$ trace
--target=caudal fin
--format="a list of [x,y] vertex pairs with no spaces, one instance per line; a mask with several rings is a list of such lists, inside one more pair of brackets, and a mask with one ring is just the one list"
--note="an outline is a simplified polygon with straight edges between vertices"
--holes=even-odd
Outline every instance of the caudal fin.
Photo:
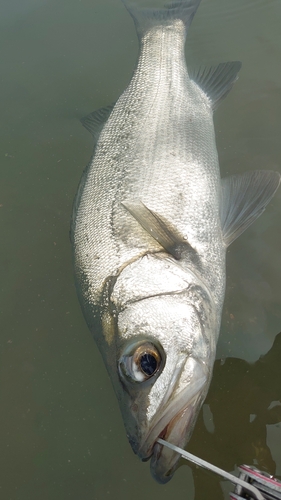
[[141,8],[134,4],[132,4],[130,0],[122,0],[126,8],[134,20],[137,31],[139,37],[141,37],[152,28],[156,26],[166,26],[171,25],[172,21],[179,20],[183,22],[186,32],[190,25],[201,0],[180,0],[168,3],[163,9],[149,8]]

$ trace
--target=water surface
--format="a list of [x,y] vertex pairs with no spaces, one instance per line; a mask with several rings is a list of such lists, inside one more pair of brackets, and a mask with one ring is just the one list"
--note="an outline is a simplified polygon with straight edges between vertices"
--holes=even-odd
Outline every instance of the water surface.
[[[92,139],[79,123],[79,118],[100,107],[115,101],[128,83],[137,55],[137,41],[132,20],[119,0],[12,0],[2,0],[0,7],[1,95],[1,235],[1,409],[0,416],[1,450],[0,495],[4,500],[49,500],[154,499],[169,500],[174,494],[179,498],[219,500],[228,498],[229,485],[201,470],[192,471],[185,462],[168,485],[160,486],[150,478],[149,464],[143,464],[133,454],[127,441],[116,400],[99,354],[82,317],[73,283],[70,245],[68,235],[72,201],[83,169],[92,154]],[[243,461],[281,476],[281,413],[280,336],[276,337],[281,330],[281,190],[263,216],[229,248],[227,260],[227,289],[213,382],[188,449],[230,472]],[[202,0],[188,37],[187,58],[190,64],[215,63],[231,60],[241,60],[243,64],[239,81],[214,115],[222,175],[260,168],[281,170],[281,39],[280,35],[281,5],[278,0]]]

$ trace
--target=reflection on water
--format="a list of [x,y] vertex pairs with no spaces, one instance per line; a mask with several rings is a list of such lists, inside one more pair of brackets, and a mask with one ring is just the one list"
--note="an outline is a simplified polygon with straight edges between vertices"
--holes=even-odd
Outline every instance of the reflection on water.
[[[127,441],[116,400],[99,354],[83,320],[74,288],[70,246],[68,235],[72,202],[82,171],[92,154],[92,139],[79,123],[79,118],[95,109],[114,102],[125,87],[131,75],[137,52],[137,40],[132,20],[119,0],[1,0],[0,5],[1,104],[0,125],[0,187],[1,243],[0,247],[1,277],[1,372],[0,387],[1,401],[0,424],[1,452],[0,497],[6,500],[59,500],[148,499],[193,498],[194,487],[189,466],[180,467],[170,484],[161,487],[150,478],[149,464],[143,464],[134,456]],[[281,427],[274,423],[280,416],[280,407],[270,407],[271,402],[280,400],[277,381],[280,376],[280,335],[270,350],[276,334],[281,328],[281,194],[281,190],[260,219],[230,247],[227,260],[227,290],[217,357],[225,360],[224,365],[216,364],[214,378],[204,411],[206,430],[201,413],[189,450],[230,471],[237,464],[257,460],[259,466],[281,475]],[[222,175],[258,168],[281,169],[281,41],[280,32],[281,2],[277,0],[202,0],[191,29],[186,48],[188,63],[196,64],[243,60],[239,80],[215,114],[216,135]],[[195,487],[197,500],[222,498],[219,480],[206,472],[196,471]],[[249,366],[246,361],[254,361],[267,352],[266,357]]]
[[[213,378],[209,392],[204,405],[207,410],[201,412],[200,416],[188,448],[191,453],[197,454],[203,458],[228,471],[234,470],[236,466],[244,463],[254,465],[258,468],[281,478],[281,470],[276,468],[276,459],[280,464],[281,454],[280,441],[277,456],[273,457],[267,441],[267,425],[274,426],[281,428],[281,332],[276,337],[271,350],[252,365],[239,358],[228,358],[222,363],[219,359],[215,362]],[[211,477],[203,471],[193,466],[193,471],[195,483],[196,500],[204,499],[204,493],[210,484],[211,492],[209,498],[218,500],[224,497],[220,485],[220,478]]]

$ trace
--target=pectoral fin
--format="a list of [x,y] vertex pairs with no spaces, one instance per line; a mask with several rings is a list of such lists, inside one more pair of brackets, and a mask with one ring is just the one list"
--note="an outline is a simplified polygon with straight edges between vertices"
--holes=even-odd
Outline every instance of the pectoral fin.
[[189,253],[195,254],[197,252],[169,225],[155,212],[146,207],[141,201],[130,202],[132,201],[127,201],[122,203],[124,206],[137,221],[147,232],[151,236],[171,255],[177,260],[180,260],[183,251],[188,249]]
[[275,193],[280,183],[281,178],[279,172],[258,170],[238,175],[232,176],[222,179],[221,184],[222,189],[221,210],[221,222],[224,240],[227,247],[254,222],[263,212]]

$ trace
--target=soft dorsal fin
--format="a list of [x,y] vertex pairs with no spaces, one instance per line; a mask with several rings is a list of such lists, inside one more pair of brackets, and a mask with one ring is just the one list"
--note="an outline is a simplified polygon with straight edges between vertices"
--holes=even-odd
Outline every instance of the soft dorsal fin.
[[270,171],[257,170],[244,173],[245,174],[235,175],[222,179],[221,184],[222,189],[221,210],[221,222],[223,235],[226,246],[230,245],[233,241],[255,221],[263,212],[275,193],[280,183],[281,177],[278,172]]
[[223,98],[228,94],[236,80],[238,79],[238,73],[241,68],[241,62],[237,61],[231,62],[221,63],[216,66],[211,66],[207,67],[201,66],[197,70],[193,69],[189,70],[189,76],[208,96],[212,103],[212,108],[215,109]]
[[177,260],[181,259],[182,254],[187,252],[191,258],[194,257],[198,258],[197,252],[193,249],[189,243],[185,240],[173,228],[167,226],[167,223],[155,212],[146,207],[140,200],[130,202],[132,201],[121,202],[124,206],[137,221],[148,233],[151,236],[171,255]]
[[114,103],[105,107],[97,109],[88,115],[84,117],[80,120],[83,126],[93,135],[95,142],[97,141],[103,127],[109,117],[114,106]]

